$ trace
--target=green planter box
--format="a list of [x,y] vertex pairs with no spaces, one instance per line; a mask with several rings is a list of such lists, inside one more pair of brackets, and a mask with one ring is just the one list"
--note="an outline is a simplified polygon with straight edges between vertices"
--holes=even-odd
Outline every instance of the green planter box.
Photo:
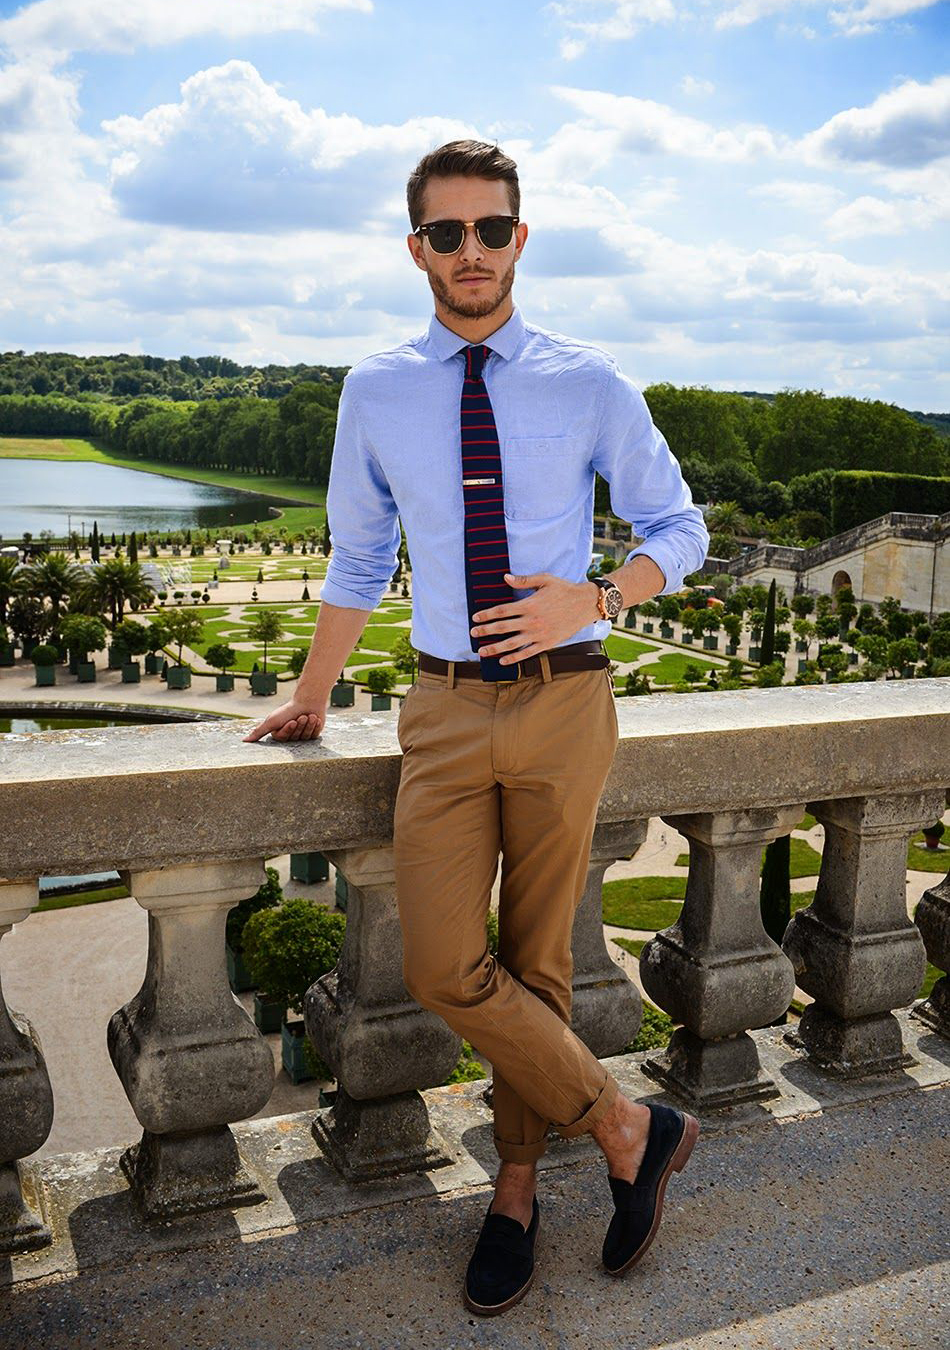
[[94,661],[78,661],[76,671],[78,683],[96,682],[96,667]]
[[290,854],[290,878],[308,885],[329,880],[329,861],[320,851]]
[[335,891],[335,901],[336,907],[346,913],[348,899],[348,889],[346,879],[342,872],[337,870],[336,874]]
[[56,684],[56,665],[46,666],[34,665],[37,686],[52,686]]
[[760,660],[760,646],[750,646],[749,653],[749,660],[755,662]]
[[725,654],[732,656],[736,656],[738,649],[738,645],[736,642],[728,641],[725,648]]
[[682,637],[682,642],[687,645],[693,645],[695,638],[692,632],[688,630],[684,630]]
[[254,1020],[258,1030],[265,1034],[276,1032],[280,1030],[286,1009],[279,1000],[273,999],[268,995],[255,992],[254,1001]]
[[355,695],[355,688],[352,683],[346,682],[334,684],[331,689],[330,706],[335,707],[346,707],[354,705]]
[[0,666],[11,666],[15,663],[14,649],[14,645],[12,641],[0,642]]
[[796,653],[807,653],[809,645],[808,643],[801,640],[796,640],[795,645],[795,649]]
[[109,644],[108,649],[107,670],[113,670],[120,669],[124,663],[125,657],[122,649],[114,644]]
[[642,627],[642,632],[652,634],[654,630],[654,626],[652,622],[648,621],[644,621]]
[[121,683],[141,683],[141,667],[138,661],[122,663],[121,672]]
[[391,694],[371,694],[371,695],[371,710],[385,710],[391,708]]
[[259,695],[274,695],[277,690],[277,673],[270,671],[260,671],[251,673],[250,680],[251,693]]
[[226,951],[228,978],[232,991],[238,993],[255,988],[249,969],[244,960],[242,952],[236,952],[226,942]]
[[806,669],[807,663],[807,658],[803,657],[799,657],[797,663],[797,673],[801,673]]
[[660,635],[666,639],[672,639],[674,636],[674,629],[669,624],[661,623],[660,626]]
[[292,1022],[283,1021],[281,1027],[281,1039],[282,1065],[294,1085],[314,1079],[315,1075],[309,1069],[305,1055],[304,1046],[306,1034],[303,1020]]
[[706,635],[703,639],[703,649],[718,651],[719,647],[718,637],[714,635]]
[[145,673],[148,675],[154,675],[160,672],[162,662],[160,657],[154,653],[150,653],[145,655]]
[[191,671],[190,667],[183,665],[169,665],[167,672],[167,684],[169,689],[186,689],[191,687]]
[[852,651],[848,656],[848,661],[849,665],[857,665],[859,661],[859,653]]
[[216,688],[218,692],[229,692],[234,690],[234,675],[231,673],[219,673],[216,677]]

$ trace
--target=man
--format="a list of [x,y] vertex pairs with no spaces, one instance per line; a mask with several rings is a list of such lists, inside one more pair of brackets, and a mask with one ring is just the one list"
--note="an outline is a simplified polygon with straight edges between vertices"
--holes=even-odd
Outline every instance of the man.
[[[329,692],[395,571],[402,519],[413,570],[412,644],[419,650],[419,675],[399,710],[398,734],[403,756],[394,820],[394,856],[406,987],[491,1061],[495,1147],[500,1159],[494,1195],[466,1271],[463,1301],[478,1313],[497,1313],[519,1301],[532,1281],[539,1214],[534,1177],[550,1124],[565,1138],[588,1131],[605,1154],[614,1209],[601,1254],[606,1269],[619,1274],[640,1259],[654,1238],[668,1176],[685,1164],[699,1129],[694,1118],[669,1107],[634,1103],[570,1028],[572,919],[585,885],[597,806],[619,739],[615,702],[603,641],[619,609],[680,588],[684,576],[702,565],[709,539],[702,516],[639,392],[602,349],[526,322],[511,298],[515,267],[527,240],[515,163],[494,145],[459,140],[423,156],[408,182],[409,253],[430,284],[436,308],[426,332],[355,363],[344,380],[327,500],[333,546],[312,646],[293,697],[244,738],[310,739],[323,729]],[[610,483],[612,507],[645,537],[603,586],[590,579],[594,469]],[[498,959],[487,950],[485,922],[501,852]]]

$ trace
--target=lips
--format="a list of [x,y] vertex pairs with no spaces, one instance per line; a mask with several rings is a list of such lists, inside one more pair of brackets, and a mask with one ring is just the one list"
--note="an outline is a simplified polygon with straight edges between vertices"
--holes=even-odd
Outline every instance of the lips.
[[459,278],[459,281],[471,283],[483,281],[491,279],[488,275],[484,276],[467,276]]

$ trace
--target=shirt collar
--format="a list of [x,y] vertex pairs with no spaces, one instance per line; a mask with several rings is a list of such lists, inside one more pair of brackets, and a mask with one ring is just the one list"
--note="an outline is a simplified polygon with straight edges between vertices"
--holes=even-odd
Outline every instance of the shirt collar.
[[[518,348],[524,335],[524,320],[517,305],[513,303],[513,312],[507,321],[483,340],[485,345],[508,361]],[[444,325],[433,312],[427,331],[428,340],[438,359],[444,362],[469,345],[469,341]]]

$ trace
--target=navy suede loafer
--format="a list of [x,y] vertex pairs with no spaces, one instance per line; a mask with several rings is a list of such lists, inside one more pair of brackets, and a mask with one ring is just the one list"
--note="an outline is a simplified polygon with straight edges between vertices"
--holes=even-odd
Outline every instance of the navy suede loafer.
[[638,1262],[652,1243],[660,1223],[665,1189],[671,1173],[683,1169],[692,1151],[699,1133],[699,1122],[695,1117],[667,1106],[648,1103],[651,1119],[646,1150],[633,1183],[609,1174],[608,1179],[615,1207],[603,1244],[602,1261],[609,1274],[619,1275]]
[[534,1250],[539,1221],[539,1202],[534,1196],[531,1221],[526,1229],[518,1220],[506,1215],[491,1212],[491,1203],[466,1271],[463,1295],[465,1306],[478,1314],[489,1315],[503,1312],[521,1299],[531,1285],[534,1274]]

